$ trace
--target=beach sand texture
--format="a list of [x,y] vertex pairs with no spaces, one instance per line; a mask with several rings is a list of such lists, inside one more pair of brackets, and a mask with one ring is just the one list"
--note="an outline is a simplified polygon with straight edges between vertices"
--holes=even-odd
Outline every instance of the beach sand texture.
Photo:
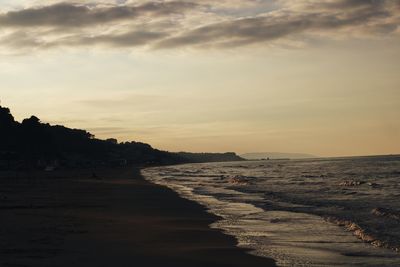
[[60,171],[48,173],[2,173],[0,181],[0,266],[36,266],[40,267],[53,266],[160,266],[168,267],[225,266],[275,266],[274,260],[248,255],[245,250],[235,247],[237,240],[207,226],[219,218],[208,213],[198,204],[181,198],[172,190],[152,184],[141,178],[139,169],[126,168],[115,170],[95,170],[97,178],[93,178],[92,170],[80,171]]

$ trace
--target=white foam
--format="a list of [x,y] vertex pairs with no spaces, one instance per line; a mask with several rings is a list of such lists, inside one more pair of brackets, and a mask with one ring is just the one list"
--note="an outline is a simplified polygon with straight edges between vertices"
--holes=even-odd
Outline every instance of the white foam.
[[[224,231],[224,232],[237,238],[239,247],[252,249],[251,253],[255,255],[274,258],[280,266],[391,266],[400,266],[400,257],[394,252],[378,249],[361,242],[350,233],[338,226],[324,221],[321,217],[304,213],[281,211],[267,211],[258,207],[254,204],[263,200],[262,194],[239,192],[231,188],[230,184],[219,179],[216,173],[221,172],[221,165],[211,165],[200,164],[196,165],[182,165],[172,169],[152,168],[143,170],[143,174],[149,181],[169,187],[175,191],[182,197],[199,203],[206,207],[209,212],[223,218],[210,226]],[[202,174],[196,178],[195,173]],[[346,256],[350,252],[353,256]]]

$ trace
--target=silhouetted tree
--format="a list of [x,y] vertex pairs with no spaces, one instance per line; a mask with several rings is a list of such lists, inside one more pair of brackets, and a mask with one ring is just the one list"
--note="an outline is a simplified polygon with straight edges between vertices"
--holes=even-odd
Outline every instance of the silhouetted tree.
[[4,151],[12,149],[15,145],[15,138],[17,123],[14,119],[8,108],[4,108],[0,106],[0,149]]
[[114,144],[118,144],[118,140],[114,138],[110,138],[105,140],[108,142]]
[[112,138],[105,140],[96,139],[94,135],[84,130],[76,129],[72,129],[59,125],[53,126],[43,123],[35,116],[25,119],[20,123],[16,122],[9,109],[0,106],[0,160],[10,161],[11,159],[25,162],[25,166],[38,166],[38,163],[60,161],[66,166],[118,165],[127,163],[132,164],[170,164],[186,162],[197,162],[216,161],[237,160],[241,159],[233,153],[219,154],[177,153],[172,153],[155,149],[148,144],[137,142],[126,142],[120,143],[115,139]]

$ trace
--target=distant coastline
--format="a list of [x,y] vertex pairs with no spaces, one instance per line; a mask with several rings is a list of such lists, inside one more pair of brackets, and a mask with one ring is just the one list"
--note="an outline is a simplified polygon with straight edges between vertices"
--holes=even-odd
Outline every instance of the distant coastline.
[[311,155],[312,154],[298,153],[294,153],[274,152],[258,152],[254,153],[247,153],[239,155],[243,158],[250,160],[274,159],[298,159],[315,158],[319,158],[319,156]]

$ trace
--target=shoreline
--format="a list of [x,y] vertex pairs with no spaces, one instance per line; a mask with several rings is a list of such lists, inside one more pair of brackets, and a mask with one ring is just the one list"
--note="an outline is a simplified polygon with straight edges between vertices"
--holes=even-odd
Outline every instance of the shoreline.
[[36,172],[32,175],[36,178],[19,177],[7,178],[0,174],[0,211],[2,220],[0,222],[0,266],[158,266],[174,267],[185,266],[275,266],[274,260],[251,255],[244,249],[237,247],[237,239],[208,226],[220,218],[207,212],[205,208],[199,204],[182,198],[173,190],[149,182],[141,176],[139,167],[127,168],[96,170],[96,178],[92,178],[92,170],[58,171],[50,173]]
[[289,162],[278,164],[256,162],[240,163],[187,165],[145,169],[142,172],[149,181],[171,188],[185,198],[202,204],[212,213],[220,216],[224,219],[213,225],[239,240],[239,247],[253,249],[251,254],[274,258],[279,265],[347,266],[351,265],[380,266],[399,266],[400,260],[397,247],[390,245],[398,243],[399,207],[395,197],[399,193],[395,184],[398,174],[398,161],[385,158],[379,158],[372,160],[358,159],[343,161],[320,162],[313,160],[301,162]]

